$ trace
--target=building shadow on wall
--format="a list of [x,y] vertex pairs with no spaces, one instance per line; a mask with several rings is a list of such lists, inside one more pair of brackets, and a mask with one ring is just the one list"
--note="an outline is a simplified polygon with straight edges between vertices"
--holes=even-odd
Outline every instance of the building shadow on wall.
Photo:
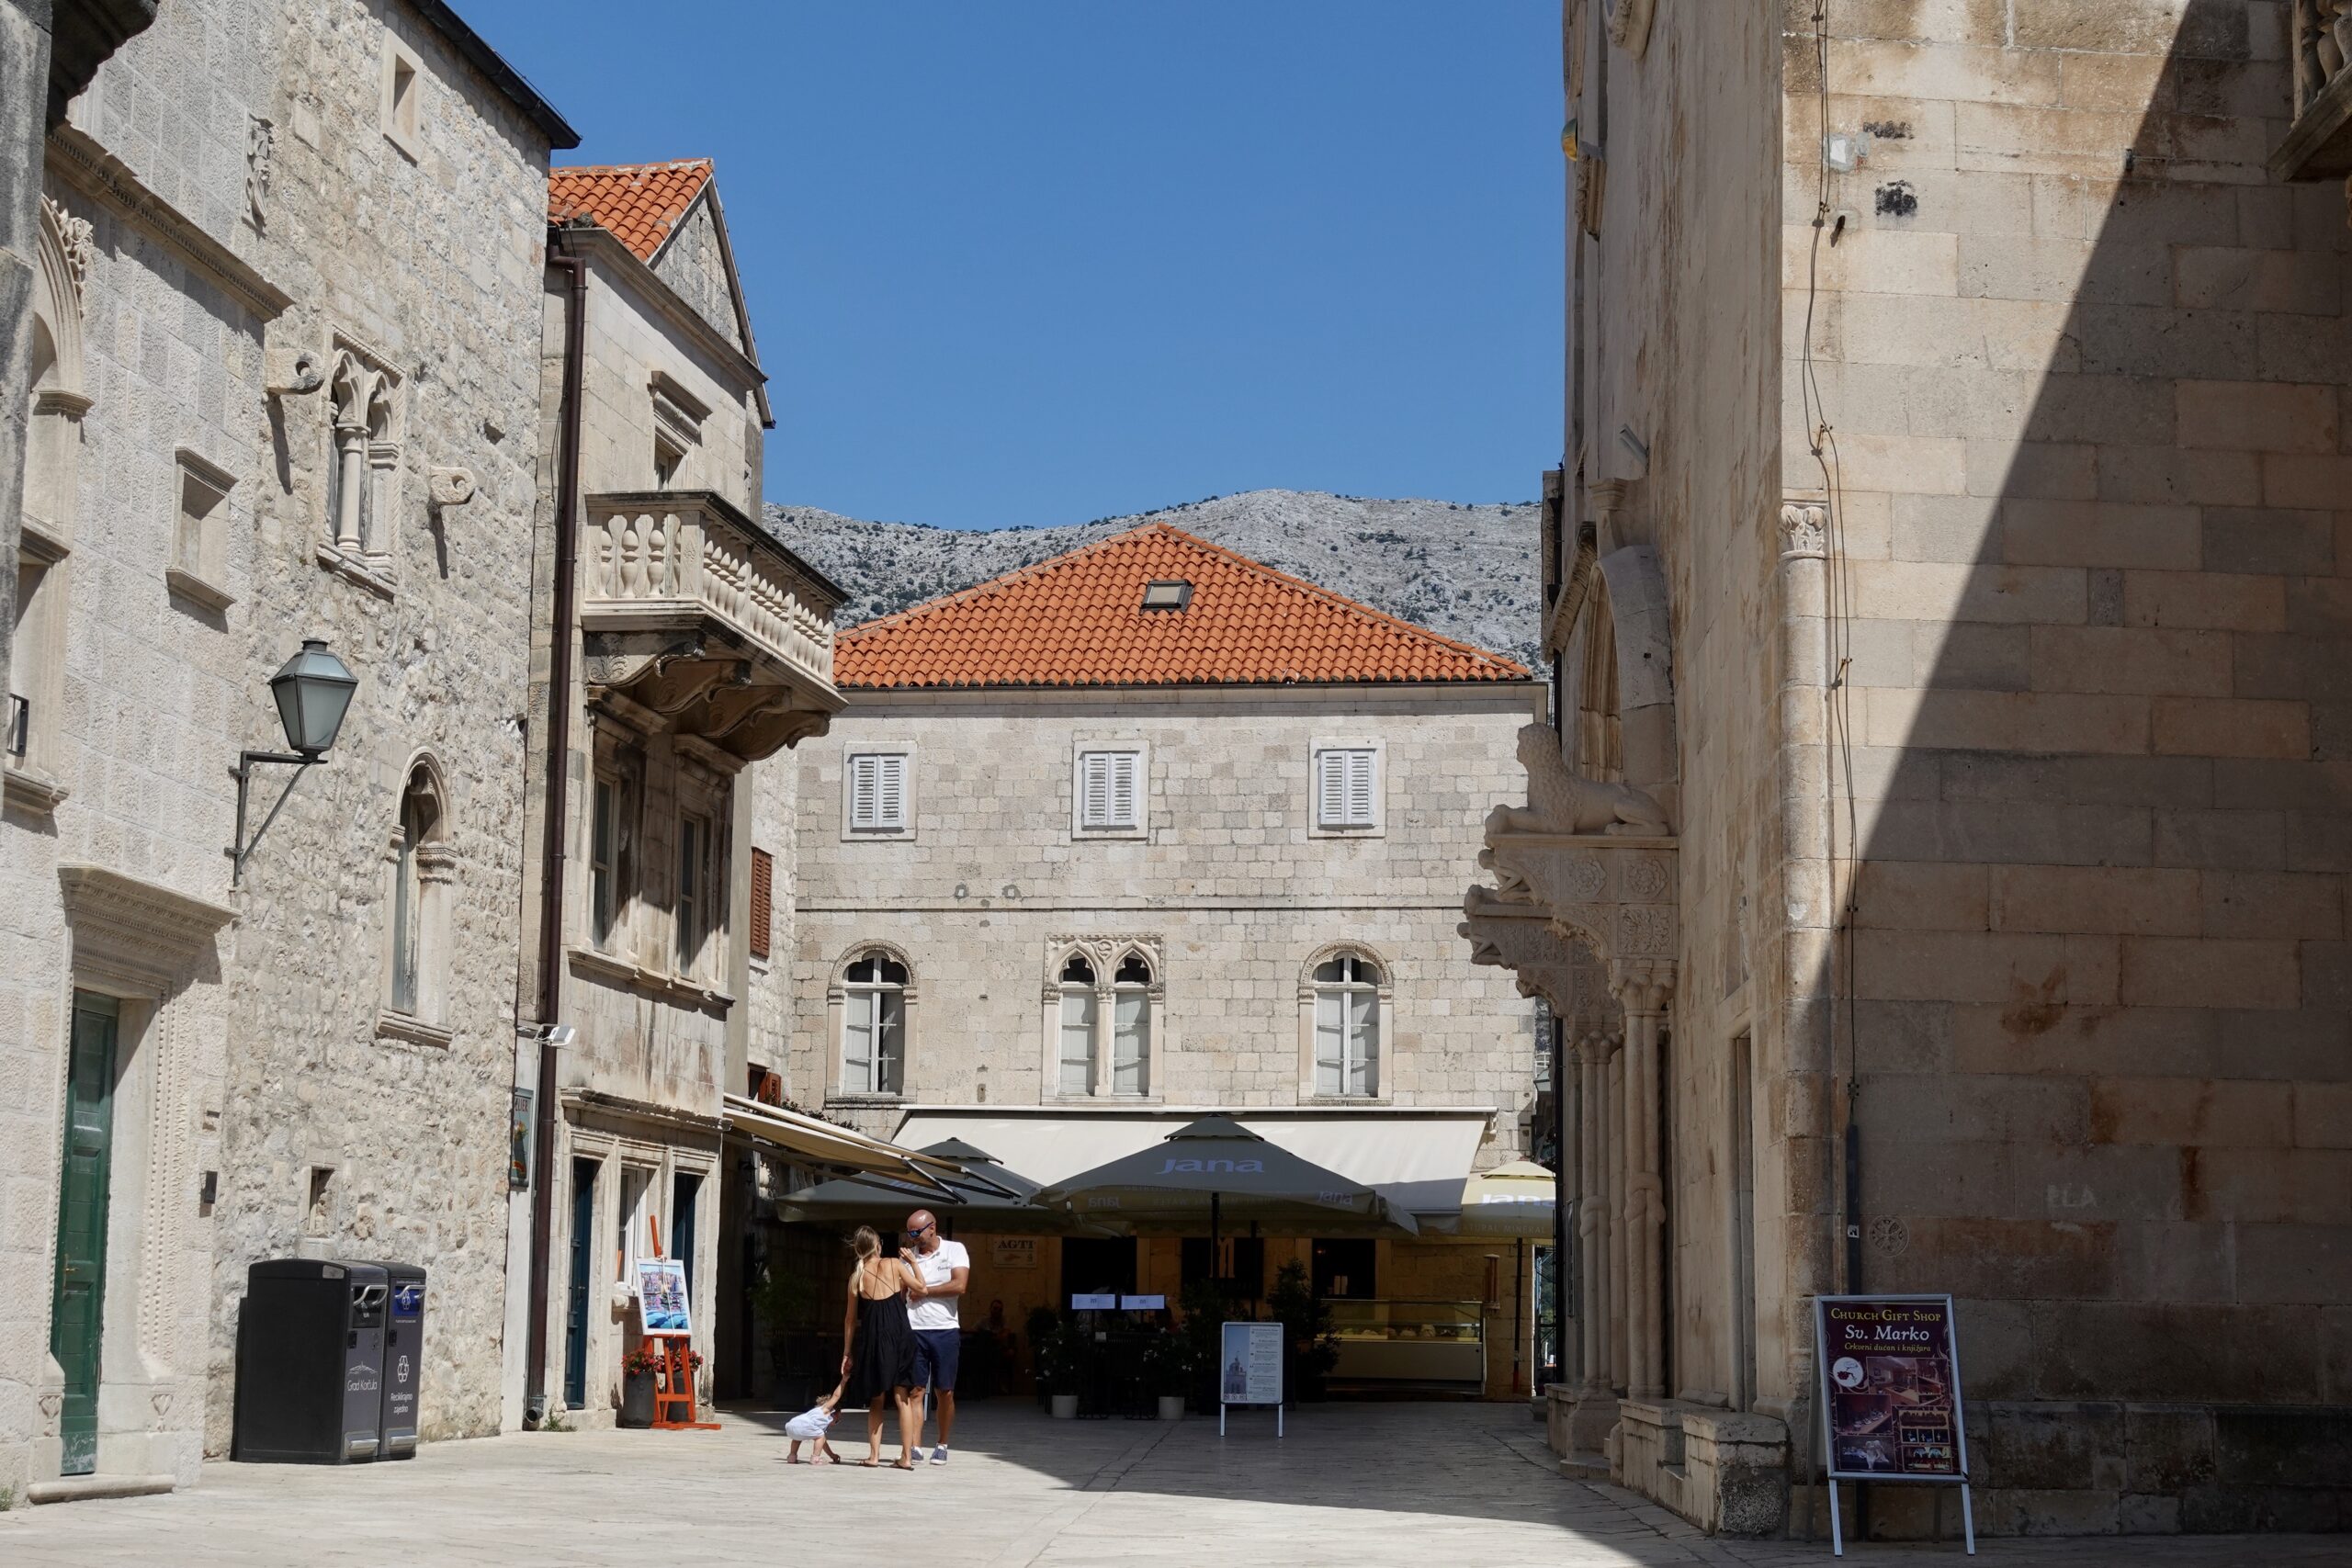
[[[1961,103],[1948,150],[1830,72],[1829,115],[1872,118],[1873,159],[1832,201],[1869,195],[1850,276],[1898,246],[1907,270],[1949,265],[1952,295],[1823,294],[1814,344],[1826,421],[1845,577],[1832,554],[1832,658],[1849,657],[1849,724],[1860,849],[1855,930],[1815,989],[1836,1014],[1832,1129],[1844,1126],[1848,1074],[1859,1083],[1860,1290],[1957,1295],[1983,1526],[1995,1529],[2336,1529],[2352,1420],[2352,1391],[2346,1156],[2327,1150],[2294,1086],[2344,1081],[2351,1058],[2341,886],[2352,862],[2352,579],[2345,384],[2352,370],[2345,194],[2336,184],[2281,185],[2263,169],[2291,113],[2290,68],[2267,8],[2189,0],[2169,40],[2138,54],[2059,53],[2068,7],[2018,8],[1999,87],[2021,105]],[[1957,1507],[1937,1489],[1879,1488],[1872,1521],[1899,1533]],[[1812,92],[1813,38],[1790,35],[1790,95]],[[1801,445],[1783,465],[1792,496],[1818,481]]]

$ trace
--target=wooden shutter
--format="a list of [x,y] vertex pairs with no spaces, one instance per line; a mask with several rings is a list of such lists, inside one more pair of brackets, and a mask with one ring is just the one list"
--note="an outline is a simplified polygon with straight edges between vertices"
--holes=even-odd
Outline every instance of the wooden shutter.
[[850,824],[853,831],[891,831],[903,829],[906,825],[905,754],[897,753],[865,753],[850,757]]
[[1371,749],[1351,750],[1344,753],[1346,825],[1351,827],[1369,828],[1374,825],[1374,773],[1375,754]]
[[1109,753],[1091,752],[1083,755],[1081,770],[1081,825],[1089,829],[1112,827],[1111,777],[1113,758]]
[[1346,754],[1339,750],[1327,750],[1317,752],[1317,792],[1318,826],[1331,828],[1343,825],[1346,807]]
[[1134,752],[1111,753],[1111,827],[1134,828],[1139,824],[1139,800],[1141,793],[1140,754]]
[[850,795],[851,826],[854,830],[871,830],[878,826],[877,801],[877,780],[879,758],[872,755],[855,755],[850,758]]
[[754,847],[751,852],[751,905],[749,919],[749,948],[752,956],[763,960],[771,956],[773,884],[773,858],[769,852]]

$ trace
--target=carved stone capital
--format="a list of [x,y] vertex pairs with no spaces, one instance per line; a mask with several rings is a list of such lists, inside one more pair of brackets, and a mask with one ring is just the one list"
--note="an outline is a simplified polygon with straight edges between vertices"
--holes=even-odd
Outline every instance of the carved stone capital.
[[1781,559],[1823,558],[1826,553],[1827,510],[1823,503],[1810,502],[1787,502],[1780,508],[1779,522],[1781,542],[1780,554]]
[[1638,60],[1645,51],[1653,21],[1655,0],[1608,0],[1607,28],[1609,41]]
[[1677,966],[1673,958],[1621,958],[1611,961],[1609,985],[1630,1020],[1636,1017],[1663,1015],[1670,1003],[1675,987]]

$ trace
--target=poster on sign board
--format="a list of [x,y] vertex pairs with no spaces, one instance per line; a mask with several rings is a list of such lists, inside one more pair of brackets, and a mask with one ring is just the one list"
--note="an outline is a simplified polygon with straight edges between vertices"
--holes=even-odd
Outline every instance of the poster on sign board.
[[1825,1296],[1816,1299],[1817,1351],[1829,1438],[1828,1472],[1836,1479],[1966,1483],[1968,1472],[1952,1303],[1949,1296]]
[[691,1325],[684,1265],[681,1260],[662,1258],[639,1259],[635,1267],[641,1333],[648,1337],[691,1336]]
[[1283,1327],[1282,1324],[1230,1321],[1222,1324],[1219,1389],[1222,1404],[1280,1405],[1283,1401]]
[[1037,1268],[1037,1239],[1033,1237],[1011,1237],[1000,1236],[992,1239],[992,1265],[999,1270],[1013,1269],[1033,1270]]

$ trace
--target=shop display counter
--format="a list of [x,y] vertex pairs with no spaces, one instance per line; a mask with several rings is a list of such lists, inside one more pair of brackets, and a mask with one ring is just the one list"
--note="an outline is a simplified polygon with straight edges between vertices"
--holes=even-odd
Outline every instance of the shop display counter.
[[1483,1310],[1478,1302],[1371,1300],[1329,1302],[1340,1356],[1329,1376],[1335,1383],[1457,1388],[1472,1392],[1483,1389],[1486,1374]]

